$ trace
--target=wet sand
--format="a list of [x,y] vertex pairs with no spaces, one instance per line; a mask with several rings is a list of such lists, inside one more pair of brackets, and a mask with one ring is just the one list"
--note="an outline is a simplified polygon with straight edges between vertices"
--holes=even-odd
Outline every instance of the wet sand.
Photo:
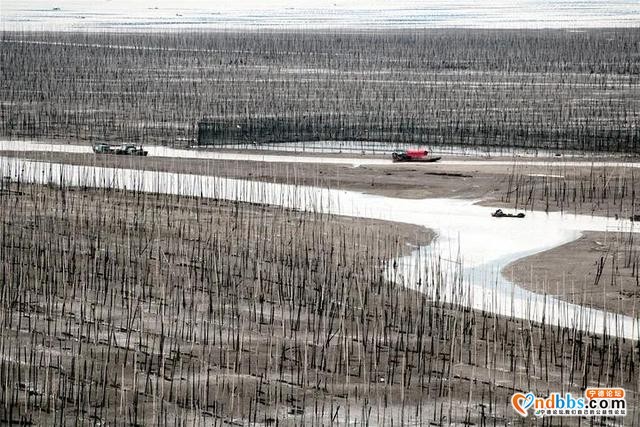
[[637,236],[632,241],[629,234],[593,232],[584,232],[582,237],[575,241],[550,250],[521,259],[509,265],[503,271],[503,275],[517,285],[536,292],[543,292],[579,305],[587,306],[636,317],[640,314],[640,280],[635,255],[640,249]]

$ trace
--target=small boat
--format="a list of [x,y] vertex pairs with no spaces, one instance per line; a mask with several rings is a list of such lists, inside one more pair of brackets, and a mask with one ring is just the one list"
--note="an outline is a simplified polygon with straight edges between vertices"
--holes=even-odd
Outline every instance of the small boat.
[[504,217],[513,218],[524,218],[526,214],[522,213],[512,214],[503,212],[501,209],[497,210],[490,215],[493,217],[500,218]]
[[137,146],[134,144],[123,144],[119,146],[113,146],[108,144],[100,143],[93,145],[93,149],[94,153],[99,154],[109,154],[124,155],[143,156],[147,156],[148,152],[143,149],[142,146]]
[[393,162],[436,162],[442,158],[438,157],[429,156],[428,151],[424,150],[405,150],[407,151],[395,152],[392,153],[392,158]]

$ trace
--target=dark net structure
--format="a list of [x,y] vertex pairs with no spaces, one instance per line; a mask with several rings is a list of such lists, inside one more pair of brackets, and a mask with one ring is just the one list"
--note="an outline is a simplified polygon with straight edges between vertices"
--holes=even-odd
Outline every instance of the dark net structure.
[[379,120],[370,114],[299,114],[301,115],[264,117],[248,117],[243,120],[231,120],[206,118],[198,122],[198,132],[197,141],[198,145],[211,145],[215,146],[245,144],[256,144],[286,142],[322,141],[383,141],[393,143],[409,143],[420,144],[429,142],[430,129],[422,124],[411,122],[400,117]]

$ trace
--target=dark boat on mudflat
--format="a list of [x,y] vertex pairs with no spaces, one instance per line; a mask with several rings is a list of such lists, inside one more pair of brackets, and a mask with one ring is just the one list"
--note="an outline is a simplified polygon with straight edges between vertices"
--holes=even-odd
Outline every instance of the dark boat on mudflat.
[[511,218],[524,218],[526,214],[522,213],[513,214],[504,212],[500,209],[497,210],[490,215],[493,217],[500,218],[504,217]]

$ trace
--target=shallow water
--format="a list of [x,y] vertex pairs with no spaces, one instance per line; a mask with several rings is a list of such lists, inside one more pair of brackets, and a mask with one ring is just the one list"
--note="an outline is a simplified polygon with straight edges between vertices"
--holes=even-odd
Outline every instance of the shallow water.
[[502,268],[516,259],[569,242],[579,237],[582,230],[619,232],[633,230],[633,224],[626,220],[555,213],[532,212],[523,220],[492,218],[490,214],[492,208],[479,206],[468,200],[440,199],[411,200],[364,194],[350,191],[239,180],[218,177],[84,166],[63,165],[12,158],[0,157],[0,174],[25,182],[46,183],[62,183],[71,186],[109,187],[167,194],[189,195],[274,205],[303,210],[416,224],[433,229],[439,236],[434,243],[398,260],[395,268],[390,267],[386,274],[396,282],[421,291],[445,301],[505,315],[565,326],[574,326],[585,331],[610,334],[638,339],[638,318],[606,314],[598,310],[590,310],[527,291],[513,285],[499,274]]
[[256,0],[217,1],[185,0],[178,2],[167,0],[113,0],[97,2],[88,2],[80,0],[33,0],[27,1],[3,0],[1,27],[6,30],[79,30],[107,31],[254,28],[344,28],[369,30],[376,28],[441,28],[445,27],[468,28],[582,28],[639,26],[638,9],[636,0],[553,0],[529,0],[518,2],[499,0],[484,4],[470,0],[437,1],[411,0],[386,1],[382,0],[273,0],[267,2]]

